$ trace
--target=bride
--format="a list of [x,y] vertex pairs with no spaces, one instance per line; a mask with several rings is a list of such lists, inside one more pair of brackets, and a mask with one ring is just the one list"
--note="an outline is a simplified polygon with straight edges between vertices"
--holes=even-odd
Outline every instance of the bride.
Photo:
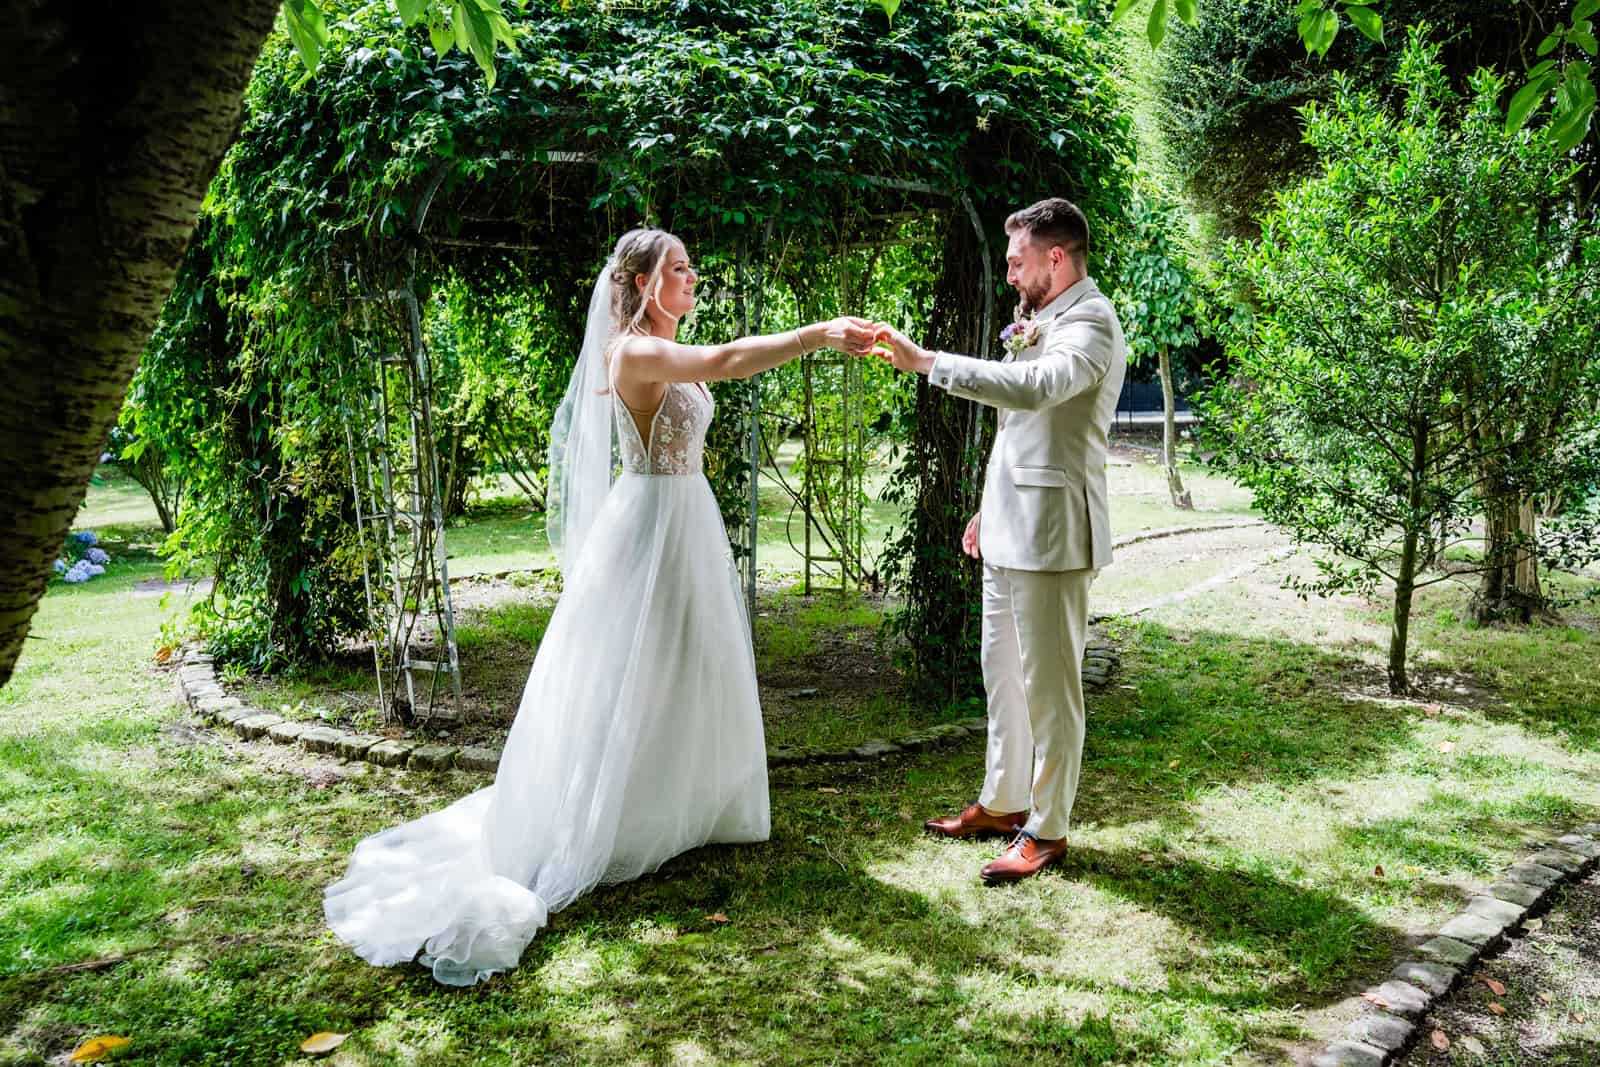
[[714,408],[704,381],[750,377],[824,345],[862,354],[874,343],[870,323],[848,317],[717,345],[689,346],[674,341],[679,322],[694,306],[697,275],[680,240],[660,230],[638,229],[622,236],[594,289],[582,351],[551,432],[549,534],[564,576],[564,589],[536,657],[493,784],[423,817],[360,841],[344,878],[325,891],[324,912],[333,931],[370,964],[387,966],[417,959],[442,983],[466,986],[513,967],[547,917],[596,885],[638,878],[683,851],[705,844],[767,840],[770,828],[764,740],[747,618],[719,509],[701,469],[703,441]]

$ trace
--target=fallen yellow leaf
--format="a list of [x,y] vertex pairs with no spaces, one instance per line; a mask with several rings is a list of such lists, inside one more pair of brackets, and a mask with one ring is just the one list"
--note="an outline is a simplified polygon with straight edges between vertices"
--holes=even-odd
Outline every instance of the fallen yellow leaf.
[[1553,1003],[1553,995],[1545,991],[1540,991],[1537,995],[1541,1002],[1548,1004]]
[[1575,1012],[1571,1014],[1571,1018],[1574,1023],[1581,1025],[1585,1023],[1587,1017],[1582,1013]]
[[1543,924],[1543,920],[1538,918],[1527,919],[1523,924],[1524,929],[1530,932],[1536,931],[1541,928]]
[[1169,769],[1174,769],[1178,767],[1180,763],[1180,761],[1176,759],[1170,761],[1168,765]]
[[840,788],[823,786],[825,787],[819,787],[818,791],[822,793],[837,794],[841,792]]
[[90,1038],[78,1046],[70,1055],[70,1062],[76,1063],[98,1062],[112,1053],[131,1044],[131,1039],[119,1036],[104,1035]]
[[1504,1015],[1506,1011],[1505,1007],[1501,1004],[1497,1002],[1491,1002],[1488,1006],[1488,1010],[1495,1015]]
[[705,917],[708,922],[720,924],[730,922],[729,918],[724,912],[719,912],[710,914]]
[[339,1047],[348,1038],[347,1034],[332,1032],[316,1032],[302,1042],[300,1046],[301,1051],[310,1054],[324,1054],[332,1051]]
[[1506,993],[1506,987],[1500,982],[1492,978],[1486,977],[1482,977],[1482,981],[1494,995],[1503,997]]

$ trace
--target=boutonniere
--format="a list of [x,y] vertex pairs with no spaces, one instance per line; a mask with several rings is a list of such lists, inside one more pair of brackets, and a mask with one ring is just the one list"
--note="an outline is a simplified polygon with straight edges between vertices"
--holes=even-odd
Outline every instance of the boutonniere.
[[1032,346],[1038,341],[1040,333],[1040,325],[1031,318],[1018,320],[1007,326],[1001,331],[1000,338],[1003,346],[1010,354],[1015,355]]

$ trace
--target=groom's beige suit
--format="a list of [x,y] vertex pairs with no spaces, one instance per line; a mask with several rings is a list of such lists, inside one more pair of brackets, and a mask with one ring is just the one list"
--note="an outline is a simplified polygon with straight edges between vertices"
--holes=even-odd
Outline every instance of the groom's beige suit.
[[928,379],[955,395],[998,408],[998,429],[987,466],[979,515],[979,545],[984,565],[982,668],[988,701],[987,771],[979,802],[995,814],[1032,810],[1025,829],[1046,841],[1065,837],[1078,784],[1085,725],[1081,667],[1088,617],[1088,588],[1099,569],[1110,563],[1112,552],[1106,482],[1107,437],[1126,370],[1126,348],[1121,326],[1110,302],[1087,276],[1053,299],[1034,316],[1040,334],[1033,345],[998,362],[939,352]]

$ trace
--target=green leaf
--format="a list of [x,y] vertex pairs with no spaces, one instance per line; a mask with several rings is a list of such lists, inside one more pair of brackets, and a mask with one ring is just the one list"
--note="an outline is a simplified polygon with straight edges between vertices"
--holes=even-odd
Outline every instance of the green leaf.
[[1303,15],[1298,26],[1299,34],[1309,54],[1325,56],[1338,33],[1339,23],[1337,13],[1319,5],[1317,8]]
[[442,17],[430,21],[428,27],[430,41],[438,57],[442,58],[454,47],[454,36],[450,25]]
[[1175,10],[1181,21],[1187,25],[1193,26],[1197,20],[1197,0],[1175,0]]
[[496,47],[496,36],[489,16],[476,0],[454,0],[454,12],[456,20],[456,40],[460,42],[464,32],[467,39],[466,49],[474,57],[485,76],[487,86],[492,89],[495,83],[497,74],[495,61]]
[[408,27],[416,23],[427,11],[429,4],[429,0],[394,0],[404,26]]
[[283,8],[289,36],[307,70],[314,70],[318,65],[321,48],[328,40],[328,31],[322,12],[313,0],[285,0]]
[[1346,8],[1346,13],[1357,30],[1375,42],[1382,44],[1383,40],[1382,17],[1365,6],[1351,6]]
[[888,21],[892,24],[893,19],[900,5],[901,0],[874,0],[874,2],[885,14]]
[[1158,49],[1166,34],[1166,25],[1168,10],[1168,0],[1155,0],[1150,12],[1147,23],[1147,36],[1152,49]]
[[1575,21],[1589,18],[1600,11],[1600,0],[1580,0],[1572,15]]
[[1596,38],[1588,21],[1584,21],[1574,26],[1567,34],[1565,39],[1574,44],[1590,56],[1595,56],[1600,47],[1597,43]]
[[1561,151],[1571,151],[1587,137],[1595,106],[1595,101],[1591,100],[1584,105],[1572,108],[1566,112],[1553,117],[1550,131]]
[[1118,0],[1112,14],[1112,20],[1113,24],[1119,22],[1141,0]]
[[1514,95],[1507,109],[1506,132],[1510,134],[1516,132],[1525,124],[1532,113],[1544,100],[1559,79],[1557,74],[1552,71],[1541,75],[1531,80]]
[[1596,103],[1596,90],[1592,80],[1592,70],[1587,63],[1572,63],[1567,67],[1565,79],[1557,92],[1550,131],[1562,151],[1571,151],[1587,136]]

